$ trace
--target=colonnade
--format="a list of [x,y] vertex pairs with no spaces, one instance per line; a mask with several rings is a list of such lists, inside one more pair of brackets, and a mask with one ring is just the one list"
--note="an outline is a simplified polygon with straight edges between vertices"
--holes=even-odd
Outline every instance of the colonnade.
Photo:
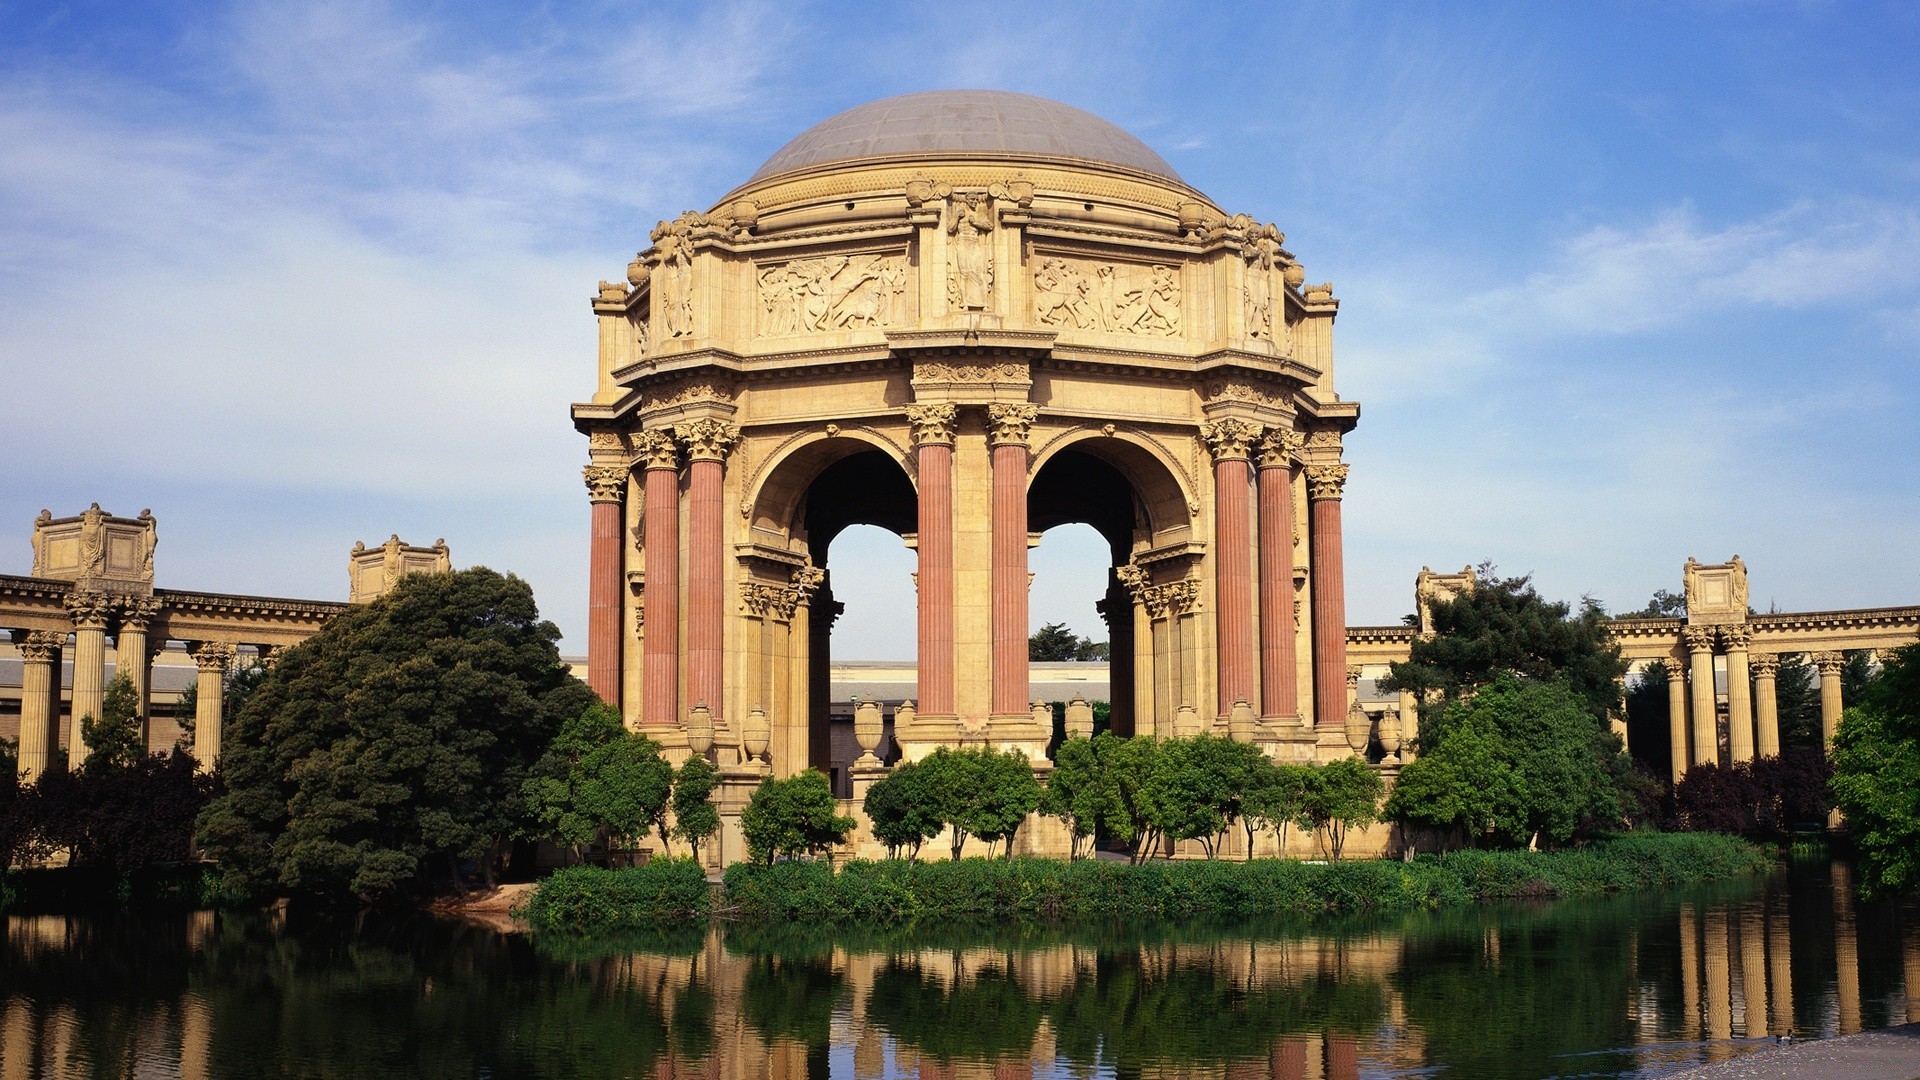
[[[1727,682],[1727,759],[1737,763],[1780,754],[1780,738],[1776,684],[1781,653],[1749,653],[1753,635],[1747,626],[1690,626],[1681,631],[1686,657],[1667,659],[1671,777],[1677,783],[1691,764],[1720,763],[1719,712],[1714,658],[1717,649],[1724,653]],[[1809,654],[1818,671],[1823,739],[1830,746],[1842,711],[1841,673],[1846,661],[1843,652],[1823,651]]]

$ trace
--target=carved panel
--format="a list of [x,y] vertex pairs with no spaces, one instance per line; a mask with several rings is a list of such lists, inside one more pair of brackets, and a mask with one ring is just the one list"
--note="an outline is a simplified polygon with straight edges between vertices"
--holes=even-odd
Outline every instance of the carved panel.
[[903,298],[910,275],[905,255],[836,255],[801,259],[758,269],[760,336],[782,336],[842,330],[883,328],[902,324],[906,319]]
[[1182,326],[1182,293],[1178,267],[1162,264],[1149,266],[1123,262],[1100,262],[1056,256],[1040,257],[1034,273],[1035,316],[1041,324],[1065,328],[1158,337],[1178,337]]

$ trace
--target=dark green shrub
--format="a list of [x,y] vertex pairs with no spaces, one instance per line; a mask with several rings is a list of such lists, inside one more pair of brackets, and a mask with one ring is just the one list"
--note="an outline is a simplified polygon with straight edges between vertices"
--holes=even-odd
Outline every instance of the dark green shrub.
[[562,932],[643,927],[705,918],[711,910],[711,891],[703,868],[692,859],[665,859],[630,868],[615,869],[585,866],[560,869],[539,884],[526,906],[525,916],[536,931]]

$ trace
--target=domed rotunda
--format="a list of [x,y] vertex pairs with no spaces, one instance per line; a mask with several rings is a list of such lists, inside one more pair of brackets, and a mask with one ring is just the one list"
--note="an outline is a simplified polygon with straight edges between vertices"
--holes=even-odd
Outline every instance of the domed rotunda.
[[[1359,412],[1333,390],[1331,286],[1308,284],[1278,228],[1218,207],[1137,137],[1081,109],[1015,92],[967,90],[914,93],[853,107],[801,133],[711,207],[659,223],[622,280],[598,285],[598,386],[571,414],[588,441],[591,531],[589,683],[628,720],[678,755],[707,754],[723,770],[721,863],[743,858],[736,813],[761,778],[821,768],[851,804],[895,762],[959,743],[1022,749],[1042,772],[1057,734],[1051,706],[1030,700],[1028,549],[1046,529],[1079,521],[1107,540],[1112,729],[1121,735],[1218,732],[1293,761],[1347,755],[1348,688],[1340,529],[1343,439]],[[827,677],[838,591],[917,611],[917,696],[889,707],[862,705],[844,746],[830,724]],[[826,555],[834,536],[855,523],[890,529],[916,554],[909,581],[834,580]],[[1019,833],[1021,850],[1065,852],[1065,839],[1037,822]],[[1069,705],[1065,735],[1091,729],[1089,709]]]

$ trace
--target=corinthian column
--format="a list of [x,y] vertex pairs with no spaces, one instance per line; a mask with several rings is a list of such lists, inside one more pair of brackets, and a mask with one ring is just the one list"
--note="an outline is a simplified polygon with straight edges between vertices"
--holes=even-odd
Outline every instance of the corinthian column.
[[946,717],[954,714],[954,628],[953,497],[952,480],[955,407],[949,403],[906,406],[916,450],[916,470],[918,478],[917,569],[918,597],[918,676],[919,710],[929,715]]
[[1717,713],[1713,659],[1715,632],[1711,627],[1689,627],[1682,632],[1691,659],[1693,758],[1695,764],[1718,764]]
[[1029,627],[1028,525],[1026,484],[1029,459],[1028,432],[1037,415],[1036,406],[1020,404],[989,405],[992,491],[991,566],[993,666],[992,679],[992,713],[1000,716],[1031,715],[1026,698],[1029,685],[1028,647]]
[[688,635],[687,652],[689,696],[696,705],[706,703],[718,724],[726,721],[724,645],[725,617],[724,576],[724,462],[739,434],[736,426],[714,419],[704,419],[675,427],[675,436],[687,447],[689,482]]
[[1753,674],[1756,712],[1756,754],[1761,757],[1779,756],[1780,750],[1776,684],[1779,660],[1777,654],[1759,654],[1751,657],[1751,669]]
[[1309,535],[1312,565],[1312,602],[1314,667],[1315,727],[1334,731],[1344,724],[1346,712],[1345,682],[1347,665],[1346,658],[1343,549],[1341,530],[1341,500],[1349,469],[1346,464],[1321,464],[1307,467],[1309,503]]
[[1215,613],[1218,650],[1216,715],[1226,716],[1238,700],[1254,701],[1255,649],[1253,631],[1250,444],[1262,433],[1260,425],[1228,418],[1202,428],[1214,460],[1215,544]]
[[1290,429],[1273,429],[1259,443],[1257,478],[1259,547],[1261,698],[1261,716],[1269,722],[1296,719],[1299,715],[1294,607],[1292,462],[1302,437]]
[[143,733],[150,718],[151,664],[154,650],[149,645],[148,630],[150,621],[159,611],[159,602],[151,597],[129,597],[122,600],[119,610],[119,628],[115,638],[116,674],[127,674],[134,693],[137,713],[141,720]]
[[1818,670],[1823,741],[1827,752],[1831,752],[1834,737],[1843,707],[1841,677],[1845,662],[1844,653],[1835,651],[1813,653],[1813,660]]
[[104,694],[105,637],[112,610],[111,599],[107,594],[75,591],[66,597],[65,602],[74,625],[74,651],[71,712],[68,744],[70,759],[76,762],[84,756],[82,721],[89,717],[97,722],[101,717]]
[[1677,784],[1688,768],[1686,661],[1676,658],[1666,660],[1671,760],[1670,767],[1671,781]]
[[1755,738],[1749,679],[1748,649],[1751,641],[1751,631],[1745,626],[1722,627],[1721,636],[1726,649],[1729,711],[1729,740],[1731,756],[1734,762],[1751,761],[1754,755]]
[[224,679],[235,658],[237,650],[232,642],[192,642],[190,649],[198,668],[196,687],[196,710],[193,752],[201,771],[212,771],[221,755],[224,696]]
[[591,526],[588,649],[588,684],[602,699],[618,709],[620,704],[621,604],[621,532],[628,471],[623,465],[591,464],[582,471],[591,502]]
[[641,723],[663,725],[679,723],[679,496],[678,447],[671,435],[663,431],[646,431],[634,437],[633,446],[645,466],[645,513],[643,529],[646,580],[644,598],[647,631],[644,638]]
[[58,743],[55,731],[59,708],[61,654],[66,634],[48,631],[13,631],[12,639],[22,658],[21,723],[17,748],[17,765],[23,782],[31,782],[48,769],[51,749]]

